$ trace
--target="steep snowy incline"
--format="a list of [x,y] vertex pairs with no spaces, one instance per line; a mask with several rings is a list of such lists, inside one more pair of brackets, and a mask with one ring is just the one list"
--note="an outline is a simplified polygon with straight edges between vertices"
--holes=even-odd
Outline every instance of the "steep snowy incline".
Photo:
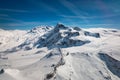
[[[52,29],[52,27],[46,26],[38,26],[40,27],[36,27],[32,29],[27,31],[17,30],[2,30],[1,28],[0,35],[0,49],[1,47],[0,52],[3,51],[8,50],[9,51],[10,50],[11,53],[12,51],[10,49],[12,49],[12,47],[14,52],[16,46],[19,46],[20,48],[20,46],[29,44],[30,45],[31,47],[33,43],[34,45],[34,41],[35,43],[39,38],[40,37],[50,30]],[[28,43],[32,43],[30,44]]]
[[[39,30],[40,30],[40,34],[41,34],[41,30],[39,29],[35,28],[29,32],[28,33],[27,35],[30,34],[28,38],[25,40],[24,41],[24,42],[17,46],[12,48],[13,49],[9,49],[5,52],[9,53],[10,52],[14,52],[22,49],[25,50],[30,50],[34,48],[39,48],[46,47],[50,49],[57,47],[66,48],[64,47],[80,46],[87,44],[91,42],[89,39],[89,37],[92,38],[92,37],[95,38],[100,38],[100,34],[98,33],[94,33],[87,31],[83,30],[78,27],[71,28],[67,27],[62,24],[57,24],[54,28],[50,28],[46,27],[45,30],[43,27],[42,30],[44,30],[47,32],[43,32],[42,35],[37,35],[39,34],[37,34]],[[32,35],[33,33],[34,35],[34,36]]]
[[62,24],[58,24],[54,27],[44,26],[38,27],[28,31],[12,30],[6,31],[8,30],[0,30],[0,80],[120,80],[120,30],[114,29],[96,28],[86,29],[82,29],[78,27],[67,27]]

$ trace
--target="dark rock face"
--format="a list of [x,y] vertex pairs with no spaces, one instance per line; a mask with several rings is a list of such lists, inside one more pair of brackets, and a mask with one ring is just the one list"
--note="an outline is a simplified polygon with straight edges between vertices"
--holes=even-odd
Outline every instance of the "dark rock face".
[[55,28],[62,29],[68,29],[68,27],[67,27],[62,24],[60,24],[58,23]]
[[59,30],[64,29],[68,29],[68,27],[66,27],[62,24],[59,24],[59,23],[55,26],[54,31],[55,32],[59,32]]
[[98,33],[91,33],[87,31],[85,31],[84,34],[86,36],[90,36],[98,38],[100,38],[100,34]]
[[77,31],[78,31],[82,30],[78,27],[74,27],[73,29]]
[[28,46],[26,46],[24,50],[30,50],[33,49]]
[[68,37],[76,36],[79,36],[81,34],[78,32],[65,32],[63,33],[68,35]]
[[53,53],[52,52],[50,53],[44,57],[49,58],[53,56]]
[[99,33],[95,33],[95,37],[98,38],[100,38],[100,34]]
[[4,69],[1,69],[0,72],[0,74],[3,74],[4,73]]
[[119,32],[116,30],[111,30],[111,32]]
[[[65,60],[64,59],[63,54],[60,48],[56,48],[54,52],[54,50],[52,51],[43,58],[44,59],[45,58],[49,58],[53,57],[57,55],[58,56],[59,54],[59,58],[60,57],[58,62],[56,64],[52,64],[51,67],[53,67],[53,71],[47,74],[46,75],[44,79],[45,80],[53,79],[54,80],[56,76],[55,73],[56,75],[57,68],[65,64]],[[56,50],[57,50],[57,51],[56,52]]]
[[67,38],[63,39],[63,41],[60,41],[62,42],[57,45],[60,47],[66,47],[79,46],[83,45],[87,43],[89,43],[91,42],[87,40],[85,41],[79,40],[75,40]]
[[120,61],[117,60],[107,54],[103,53],[99,53],[100,59],[104,61],[106,64],[108,68],[112,73],[120,78]]
[[44,52],[45,54],[45,52],[41,50],[36,52],[35,53],[35,54],[39,54]]
[[48,80],[52,78],[54,75],[54,73],[50,73],[46,75],[46,79],[43,80]]
[[40,42],[35,44],[39,44],[37,47],[37,48],[46,47],[54,46],[56,42],[57,43],[62,37],[61,38],[61,33],[52,33],[54,34],[47,37],[43,40],[44,39],[39,39],[41,40],[37,42]]

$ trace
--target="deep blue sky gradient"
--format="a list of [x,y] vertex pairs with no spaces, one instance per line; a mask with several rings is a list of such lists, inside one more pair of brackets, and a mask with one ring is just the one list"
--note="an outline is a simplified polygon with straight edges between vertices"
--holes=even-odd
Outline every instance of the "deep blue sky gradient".
[[0,28],[7,29],[30,29],[36,26],[43,25],[56,25],[56,23],[60,22],[66,25],[73,26],[77,26],[85,28],[96,27],[115,28],[120,29],[120,0],[0,0]]

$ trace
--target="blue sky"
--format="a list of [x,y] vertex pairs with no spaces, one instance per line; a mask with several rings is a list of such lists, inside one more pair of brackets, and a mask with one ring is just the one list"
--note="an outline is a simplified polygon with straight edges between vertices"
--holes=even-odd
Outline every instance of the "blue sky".
[[30,29],[36,26],[43,25],[56,25],[56,23],[60,22],[66,25],[73,26],[77,26],[85,28],[96,27],[115,28],[120,29],[120,0],[0,0],[0,28],[7,29]]

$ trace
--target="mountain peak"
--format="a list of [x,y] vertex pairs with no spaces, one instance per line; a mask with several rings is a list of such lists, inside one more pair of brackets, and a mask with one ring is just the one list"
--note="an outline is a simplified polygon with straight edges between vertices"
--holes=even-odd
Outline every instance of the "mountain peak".
[[61,29],[66,29],[69,28],[64,25],[65,24],[60,23],[56,23],[58,24],[54,27]]
[[28,32],[30,33],[37,33],[46,32],[52,29],[52,26],[43,25],[35,27]]

